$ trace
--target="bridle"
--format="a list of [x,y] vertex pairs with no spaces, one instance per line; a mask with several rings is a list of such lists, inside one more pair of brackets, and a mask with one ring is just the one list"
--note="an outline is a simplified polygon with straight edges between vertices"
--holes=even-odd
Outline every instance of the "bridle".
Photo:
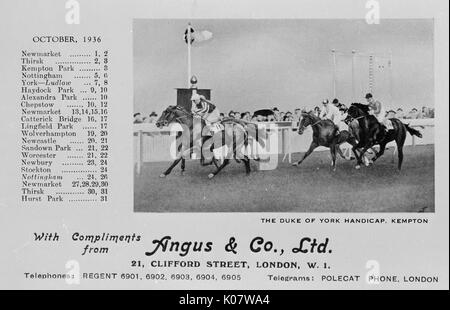
[[[359,120],[367,117],[370,115],[362,115],[358,117],[355,118],[353,117],[349,114],[350,120],[350,122],[354,120]],[[361,111],[359,108],[355,107],[353,108],[356,108]]]
[[[313,123],[306,126],[302,126],[302,128],[299,128],[299,131],[303,131],[306,127],[310,126],[313,127],[317,125],[321,122],[322,122],[322,119],[319,119],[319,120]],[[312,116],[307,116],[310,117]]]
[[[186,118],[189,116],[190,116],[194,115],[190,113],[184,109],[178,106],[173,107],[175,108],[171,108],[170,112],[168,112],[172,114],[175,110],[181,111],[185,114],[174,118],[175,121],[179,123],[181,119]],[[167,108],[165,112],[167,112],[168,109]]]
[[316,123],[311,124],[311,128],[312,127],[319,124],[319,123],[323,121],[321,119],[315,122]]

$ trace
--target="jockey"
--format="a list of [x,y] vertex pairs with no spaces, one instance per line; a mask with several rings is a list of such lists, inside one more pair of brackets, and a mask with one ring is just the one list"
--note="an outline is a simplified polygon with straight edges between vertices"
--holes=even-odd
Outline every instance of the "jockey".
[[330,104],[328,99],[326,99],[322,101],[323,107],[319,116],[322,119],[328,119],[332,121],[338,128],[338,130],[337,134],[339,134],[339,131],[348,130],[348,125],[343,122],[342,119],[342,115],[338,108],[333,104]]
[[385,129],[385,131],[387,131],[393,128],[392,124],[390,120],[386,118],[386,114],[385,110],[383,106],[379,101],[374,99],[372,94],[368,93],[365,97],[368,103],[368,105],[370,109],[370,114],[374,116],[375,116],[379,123],[383,125]]
[[[205,135],[211,135],[213,140],[214,146],[213,153],[215,158],[218,159],[223,158],[225,154],[222,145],[222,135],[215,135],[215,133],[219,132],[225,128],[220,124],[221,118],[220,113],[216,106],[202,95],[200,95],[195,92],[191,95],[192,108],[192,112],[202,118],[206,123],[204,130]],[[201,149],[201,142],[202,141],[198,140],[199,146]]]
[[221,130],[220,124],[216,124],[220,121],[220,113],[216,106],[202,95],[196,94],[198,93],[193,93],[191,98],[192,106],[192,112],[200,117],[206,121],[206,125],[209,131],[213,134],[216,132]]

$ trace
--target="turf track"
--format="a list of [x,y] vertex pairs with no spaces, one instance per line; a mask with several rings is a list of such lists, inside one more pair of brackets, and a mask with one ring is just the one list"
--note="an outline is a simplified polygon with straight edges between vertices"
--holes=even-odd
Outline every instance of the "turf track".
[[[243,164],[233,162],[211,181],[206,176],[213,170],[213,166],[201,167],[198,161],[186,161],[186,175],[181,176],[179,166],[165,180],[158,177],[168,166],[169,162],[148,163],[144,164],[141,174],[134,177],[134,203],[136,212],[420,212],[434,212],[434,145],[410,146],[404,148],[405,157],[402,172],[397,171],[396,158],[393,164],[392,149],[386,151],[385,155],[372,166],[356,170],[354,161],[346,161],[339,158],[336,172],[331,171],[330,166],[329,152],[314,152],[298,169],[285,162],[279,164],[277,170],[257,171],[258,163],[252,162],[252,173],[249,177],[245,175]],[[300,159],[301,154],[293,154],[293,160]]]

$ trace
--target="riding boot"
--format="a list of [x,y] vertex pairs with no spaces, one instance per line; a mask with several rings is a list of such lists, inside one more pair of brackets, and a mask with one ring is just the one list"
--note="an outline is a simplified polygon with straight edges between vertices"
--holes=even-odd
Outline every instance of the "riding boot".
[[212,138],[214,147],[213,150],[214,157],[217,159],[223,159],[225,156],[225,148],[223,144],[224,144],[222,140],[222,135],[219,131],[219,133],[215,133]]

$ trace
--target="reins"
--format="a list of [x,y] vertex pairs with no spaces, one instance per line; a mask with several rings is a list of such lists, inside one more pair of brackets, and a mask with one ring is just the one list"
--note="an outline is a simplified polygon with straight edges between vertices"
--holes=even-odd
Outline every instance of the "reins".
[[[317,125],[324,120],[320,119],[319,120],[312,124],[310,124],[311,127],[313,127]],[[307,126],[303,126],[302,130],[303,130],[308,126],[309,126],[308,124]],[[311,117],[310,115],[309,117]]]

